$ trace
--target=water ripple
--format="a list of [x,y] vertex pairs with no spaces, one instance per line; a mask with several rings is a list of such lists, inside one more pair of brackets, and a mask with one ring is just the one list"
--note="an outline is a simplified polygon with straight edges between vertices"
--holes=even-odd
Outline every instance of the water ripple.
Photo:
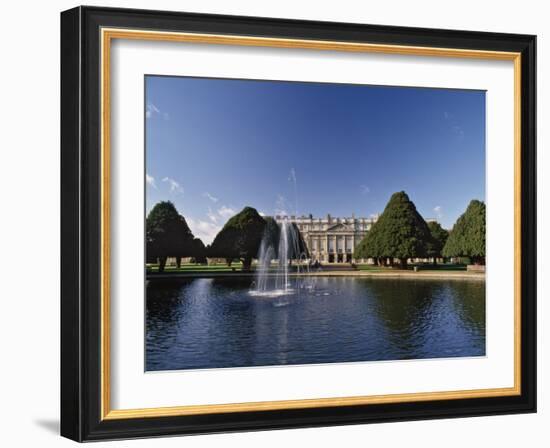
[[146,370],[167,370],[362,361],[414,359],[485,355],[485,286],[484,282],[341,278],[318,278],[315,289],[291,291],[287,294],[254,296],[250,294],[250,280],[242,278],[208,279],[201,278],[176,281],[154,281],[147,284],[146,337]]

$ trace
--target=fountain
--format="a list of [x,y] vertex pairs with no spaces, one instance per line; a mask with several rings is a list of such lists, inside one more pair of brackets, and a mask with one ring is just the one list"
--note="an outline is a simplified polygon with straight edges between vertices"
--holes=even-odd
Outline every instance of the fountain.
[[[300,275],[304,273],[310,274],[310,269],[307,248],[296,225],[292,222],[286,212],[280,212],[284,216],[281,222],[277,223],[273,218],[268,218],[258,253],[258,262],[255,278],[250,291],[250,295],[273,297],[295,294],[300,290],[313,291],[316,279],[307,275]],[[293,185],[295,216],[298,216],[298,202],[296,173],[293,167],[287,180]],[[280,196],[278,200],[282,209],[286,209],[284,197]],[[293,259],[296,267],[291,268]],[[276,266],[272,266],[273,261],[277,261]],[[295,275],[290,271],[294,270]]]
[[[292,224],[286,216],[279,225],[273,220],[266,225],[258,254],[258,264],[255,281],[250,292],[253,295],[274,297],[292,294],[299,289],[310,289],[311,283],[308,278],[305,282],[301,277],[300,273],[306,269],[309,274],[309,265],[303,242],[296,226]],[[296,261],[295,276],[290,275],[292,259]],[[272,268],[272,263],[276,260],[276,265]]]

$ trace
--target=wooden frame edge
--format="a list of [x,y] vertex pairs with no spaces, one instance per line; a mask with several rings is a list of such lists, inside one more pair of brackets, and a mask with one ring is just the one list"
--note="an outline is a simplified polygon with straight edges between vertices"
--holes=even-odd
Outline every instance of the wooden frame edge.
[[142,408],[118,410],[110,410],[104,418],[106,420],[114,420],[136,418],[145,418],[190,415],[199,415],[219,413],[229,413],[253,411],[264,411],[317,408],[322,407],[354,406],[373,404],[405,403],[438,400],[484,398],[490,397],[519,395],[521,391],[516,387],[502,388],[443,392],[433,392],[402,394],[380,395],[333,398],[323,398],[275,401],[251,402],[208,405],[175,406],[171,407]]
[[[439,400],[516,396],[521,395],[521,275],[521,170],[521,53],[513,52],[383,44],[356,43],[322,40],[272,38],[232,35],[153,31],[103,27],[100,35],[101,57],[101,264],[101,391],[100,420],[108,420],[197,415],[225,413],[301,409],[341,406],[396,403],[404,403]],[[514,291],[514,387],[502,388],[399,394],[289,400],[200,405],[114,410],[110,408],[111,391],[110,386],[110,191],[110,49],[112,39],[126,39],[250,46],[309,49],[313,50],[359,52],[440,57],[451,57],[513,61],[514,65],[514,249],[515,256],[514,267],[515,284]]]

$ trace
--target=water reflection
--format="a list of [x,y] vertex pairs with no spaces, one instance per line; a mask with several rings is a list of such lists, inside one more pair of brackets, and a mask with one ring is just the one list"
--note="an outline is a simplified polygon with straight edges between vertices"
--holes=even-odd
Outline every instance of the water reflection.
[[481,356],[485,354],[485,283],[473,281],[447,281],[344,278],[319,278],[315,290],[281,297],[251,297],[248,293],[251,281],[245,278],[215,279],[200,278],[175,281],[149,281],[147,289],[146,338],[146,370],[164,370],[294,364],[409,359],[467,356]]

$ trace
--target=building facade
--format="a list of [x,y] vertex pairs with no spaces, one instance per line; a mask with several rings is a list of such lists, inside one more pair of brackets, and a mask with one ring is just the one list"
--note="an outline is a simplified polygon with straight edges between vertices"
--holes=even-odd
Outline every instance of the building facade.
[[307,216],[285,216],[277,215],[273,217],[280,224],[285,218],[296,224],[301,233],[310,253],[311,260],[326,263],[351,263],[354,259],[353,254],[356,247],[377,220],[378,216],[367,218],[356,218],[353,214],[351,217],[337,218],[333,217],[329,214],[324,218],[315,218],[311,215]]

